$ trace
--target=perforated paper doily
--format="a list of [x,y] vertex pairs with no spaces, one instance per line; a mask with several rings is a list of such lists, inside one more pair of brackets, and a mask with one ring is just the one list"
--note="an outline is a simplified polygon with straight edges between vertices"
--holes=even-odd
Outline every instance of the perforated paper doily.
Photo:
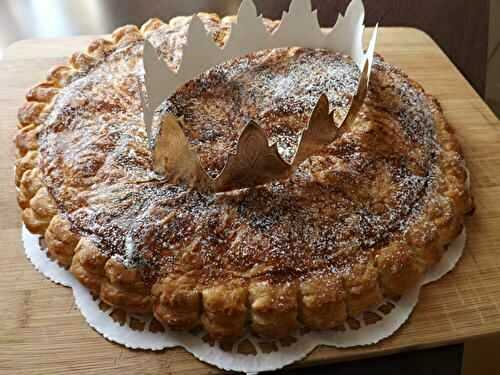
[[54,282],[72,288],[76,304],[89,325],[107,339],[131,348],[159,350],[180,345],[199,359],[222,369],[252,373],[277,369],[301,359],[319,345],[327,345],[342,348],[374,344],[391,335],[407,320],[417,303],[421,286],[437,280],[453,269],[463,252],[465,246],[466,234],[465,229],[451,244],[440,262],[427,272],[420,285],[409,291],[397,301],[388,299],[381,305],[356,319],[350,319],[342,329],[317,332],[301,330],[285,340],[271,341],[264,341],[249,334],[238,341],[231,347],[223,347],[207,340],[203,331],[192,333],[165,330],[151,317],[144,317],[129,315],[106,306],[98,299],[94,299],[88,290],[75,279],[72,274],[47,257],[39,236],[33,235],[23,225],[22,234],[26,255],[38,271]]

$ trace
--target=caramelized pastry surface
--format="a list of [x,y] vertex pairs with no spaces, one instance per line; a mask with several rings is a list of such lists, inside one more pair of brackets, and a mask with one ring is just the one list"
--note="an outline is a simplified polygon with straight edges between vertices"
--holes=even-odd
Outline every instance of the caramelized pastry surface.
[[[472,208],[460,148],[436,101],[411,79],[378,56],[374,63],[368,96],[357,121],[320,154],[305,161],[290,179],[251,189],[209,196],[171,183],[154,174],[143,121],[139,93],[143,88],[142,41],[145,36],[153,43],[171,68],[178,67],[189,18],[175,18],[168,24],[152,19],[140,31],[132,27],[116,30],[113,42],[97,41],[89,47],[89,57],[73,56],[71,68],[61,67],[52,71],[50,81],[31,90],[29,101],[50,103],[34,115],[37,120],[32,126],[30,117],[37,105],[26,106],[20,111],[21,129],[17,142],[21,157],[17,163],[16,178],[20,188],[19,200],[27,227],[40,234],[49,231],[53,254],[96,294],[108,303],[133,312],[153,311],[158,320],[171,328],[188,329],[202,323],[214,338],[241,336],[249,308],[252,327],[257,333],[280,338],[300,322],[314,329],[329,329],[381,301],[384,295],[399,295],[416,283],[426,268],[439,260],[447,244],[461,232],[464,214]],[[348,57],[322,50],[290,48],[262,51],[221,64],[182,86],[160,107],[159,116],[168,111],[183,117],[184,131],[209,173],[216,176],[233,150],[241,130],[250,119],[258,122],[286,159],[292,157],[298,137],[321,93],[326,93],[339,123],[356,89],[359,70]],[[220,20],[215,15],[202,15],[203,22],[217,43],[222,46],[227,37],[231,18]],[[265,21],[271,31],[277,22]]]

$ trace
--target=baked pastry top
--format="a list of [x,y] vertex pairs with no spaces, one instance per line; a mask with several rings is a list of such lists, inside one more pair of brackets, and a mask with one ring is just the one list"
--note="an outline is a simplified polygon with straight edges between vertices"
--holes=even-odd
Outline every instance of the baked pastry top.
[[[318,155],[306,160],[290,179],[255,188],[213,195],[198,192],[154,174],[142,116],[139,91],[143,89],[142,40],[148,38],[172,69],[179,63],[190,17],[176,17],[167,24],[155,19],[140,28],[128,25],[113,32],[112,41],[96,40],[85,53],[74,54],[67,65],[54,68],[46,80],[29,91],[26,104],[19,112],[20,129],[16,142],[19,152],[15,175],[26,228],[45,237],[49,253],[106,303],[133,313],[152,313],[166,327],[186,330],[202,325],[215,340],[241,336],[248,324],[256,334],[280,338],[301,324],[313,329],[329,329],[381,302],[384,296],[400,295],[415,285],[428,267],[438,262],[446,247],[462,230],[464,215],[473,209],[462,152],[436,101],[401,71],[377,56],[373,67],[368,96],[356,122]],[[249,120],[257,121],[285,158],[289,158],[320,94],[326,93],[339,123],[356,89],[360,71],[349,57],[322,50],[285,48],[257,52],[216,66],[178,89],[158,110],[159,118],[167,112],[182,116],[184,131],[207,171],[215,177],[235,147],[240,131]],[[223,46],[233,17],[221,19],[212,14],[199,14],[216,43]],[[269,30],[278,23],[265,20]]]

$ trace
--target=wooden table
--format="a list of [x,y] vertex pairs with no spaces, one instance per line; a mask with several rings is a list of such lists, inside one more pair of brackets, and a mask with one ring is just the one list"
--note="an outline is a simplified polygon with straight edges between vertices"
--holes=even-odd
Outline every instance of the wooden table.
[[[165,373],[185,374],[214,373],[219,371],[198,361],[183,349],[171,349],[160,352],[130,350],[107,341],[89,327],[76,309],[70,290],[53,284],[33,269],[29,262],[25,259],[20,239],[20,218],[16,202],[13,172],[14,148],[11,140],[16,130],[16,113],[28,88],[42,79],[52,65],[63,63],[72,51],[84,48],[93,37],[79,37],[59,40],[27,40],[16,43],[7,50],[6,60],[0,62],[0,138],[1,142],[0,167],[2,178],[0,182],[0,234],[2,238],[0,270],[0,371],[28,374],[35,373],[134,373]],[[380,355],[402,351],[462,342],[464,339],[500,332],[500,122],[443,53],[427,35],[415,29],[399,28],[381,28],[377,49],[390,62],[399,66],[439,99],[463,146],[470,171],[476,206],[475,215],[467,220],[468,242],[464,256],[453,272],[439,281],[423,288],[418,306],[409,320],[395,335],[376,345],[342,350],[326,347],[318,348],[299,365],[313,365]]]

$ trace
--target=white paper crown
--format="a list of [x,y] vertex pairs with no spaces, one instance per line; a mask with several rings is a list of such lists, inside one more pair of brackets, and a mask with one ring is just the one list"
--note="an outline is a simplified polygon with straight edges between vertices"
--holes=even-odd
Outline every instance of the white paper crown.
[[[149,142],[153,145],[152,134],[152,126],[154,114],[159,105],[173,94],[181,85],[218,64],[260,50],[285,47],[321,48],[348,55],[352,58],[362,72],[357,93],[350,110],[344,121],[354,120],[365,97],[373,58],[378,26],[374,29],[366,54],[362,46],[362,39],[364,28],[364,7],[361,0],[351,0],[344,17],[339,13],[337,21],[329,33],[321,31],[316,14],[316,10],[312,10],[310,0],[292,0],[288,13],[284,12],[279,26],[272,34],[267,31],[252,0],[243,0],[237,15],[237,22],[232,24],[229,37],[223,48],[218,47],[207,32],[198,16],[193,14],[189,27],[181,61],[178,70],[174,73],[159,56],[156,50],[148,40],[144,42],[144,77],[147,99],[142,95],[143,115]],[[170,150],[162,150],[161,155],[155,155],[155,162],[162,162],[158,158],[169,158],[157,169],[163,172],[168,172],[193,185],[202,185],[210,190],[220,191],[235,188],[252,186],[289,175],[289,171],[278,176],[247,176],[239,182],[221,184],[216,181],[229,181],[244,173],[265,173],[266,164],[257,172],[245,171],[239,167],[227,168],[231,158],[219,176],[213,181],[203,170],[196,155],[189,148],[188,142],[184,137],[181,124],[172,117],[168,115],[161,126],[171,128],[159,134],[157,145],[168,146]],[[266,144],[268,149],[267,139],[260,128],[252,122],[245,127],[240,137],[253,140],[258,139],[261,145]],[[301,141],[295,154],[309,157],[319,149],[305,144],[301,151]],[[281,158],[277,150],[270,163],[286,164],[281,169],[292,168],[297,162],[289,164]],[[317,132],[310,122],[307,128],[312,133]],[[245,156],[238,154],[232,157],[233,161]],[[162,136],[172,138],[158,142]],[[315,111],[326,107],[318,104]],[[333,120],[330,132],[335,133]],[[329,128],[317,126],[324,132]],[[250,149],[252,145],[247,142],[246,149]],[[238,152],[243,149],[239,141]],[[328,139],[333,138],[326,135],[322,138]],[[309,149],[306,156],[304,149]],[[328,116],[328,104],[326,110]]]

